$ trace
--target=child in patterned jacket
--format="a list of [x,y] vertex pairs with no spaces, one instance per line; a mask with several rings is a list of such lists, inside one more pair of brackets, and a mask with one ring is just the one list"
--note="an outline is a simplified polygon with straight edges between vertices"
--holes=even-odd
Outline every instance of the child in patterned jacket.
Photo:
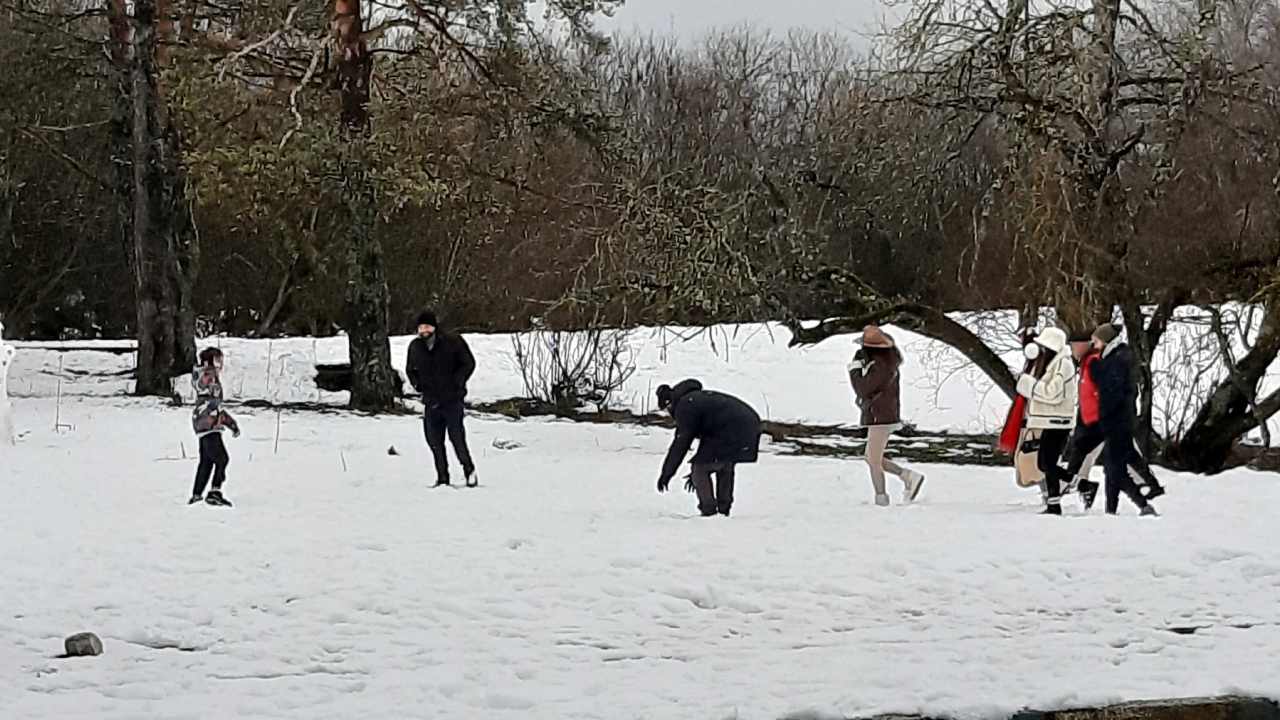
[[[202,351],[199,356],[200,365],[194,369],[192,379],[196,394],[196,405],[192,413],[193,430],[199,439],[199,461],[193,492],[188,504],[194,504],[204,500],[208,505],[230,507],[231,503],[224,496],[222,490],[229,458],[222,436],[223,432],[229,428],[235,438],[241,433],[238,424],[222,407],[223,393],[220,376],[223,365],[223,355],[220,349],[211,346]],[[212,475],[212,486],[207,496],[203,493]]]

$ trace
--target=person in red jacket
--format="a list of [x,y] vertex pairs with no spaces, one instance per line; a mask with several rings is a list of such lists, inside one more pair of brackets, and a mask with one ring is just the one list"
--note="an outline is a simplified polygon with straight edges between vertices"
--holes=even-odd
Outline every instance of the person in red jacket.
[[[1093,366],[1100,354],[1093,349],[1090,339],[1087,335],[1074,335],[1071,339],[1072,352],[1079,364],[1079,385],[1078,389],[1079,409],[1074,433],[1070,441],[1067,468],[1068,477],[1077,477],[1086,461],[1101,445],[1099,420],[1100,412],[1097,387],[1092,374]],[[1086,477],[1081,477],[1076,486],[1081,495],[1086,509],[1091,508],[1099,489],[1099,484]]]

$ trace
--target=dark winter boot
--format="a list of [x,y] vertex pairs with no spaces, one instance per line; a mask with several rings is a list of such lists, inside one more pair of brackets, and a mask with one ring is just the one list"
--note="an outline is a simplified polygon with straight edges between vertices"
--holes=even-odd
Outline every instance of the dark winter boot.
[[445,487],[451,487],[451,483],[449,479],[438,479],[432,487],[434,488]]
[[205,498],[205,501],[209,506],[232,507],[232,503],[226,499],[222,492],[219,490],[211,490]]
[[465,483],[467,488],[474,488],[478,487],[478,472],[473,468],[469,473],[466,474]]
[[1154,507],[1150,505],[1147,505],[1142,508],[1140,512],[1140,516],[1147,517],[1159,517],[1159,514]]
[[1042,515],[1061,516],[1062,512],[1061,505],[1057,503],[1053,503],[1046,506],[1040,513]]
[[1080,480],[1078,488],[1085,508],[1087,510],[1091,509],[1095,501],[1100,487],[1098,483],[1088,480]]
[[198,495],[192,495],[188,502],[189,505],[196,504],[204,501],[204,496],[196,494]]

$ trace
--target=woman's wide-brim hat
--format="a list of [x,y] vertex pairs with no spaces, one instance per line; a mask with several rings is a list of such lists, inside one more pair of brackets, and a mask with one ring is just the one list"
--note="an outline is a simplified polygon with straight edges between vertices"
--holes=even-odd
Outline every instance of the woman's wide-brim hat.
[[869,325],[864,328],[861,338],[858,340],[858,344],[868,348],[890,349],[895,347],[894,340],[876,325]]

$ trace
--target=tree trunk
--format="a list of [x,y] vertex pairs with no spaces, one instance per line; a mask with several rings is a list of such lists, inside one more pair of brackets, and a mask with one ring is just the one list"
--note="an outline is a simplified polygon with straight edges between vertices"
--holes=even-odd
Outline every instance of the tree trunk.
[[[345,328],[347,332],[352,373],[351,409],[369,412],[387,411],[395,406],[400,384],[390,362],[389,327],[389,290],[386,279],[381,245],[373,234],[377,212],[376,197],[362,157],[345,162],[344,188],[350,215],[350,231],[345,261],[348,277],[345,300]],[[350,155],[354,155],[359,146],[353,143]]]
[[13,218],[18,202],[18,183],[13,179],[12,172],[11,154],[16,140],[16,129],[4,139],[4,145],[0,150],[0,242],[13,242]]
[[1130,346],[1134,353],[1134,380],[1139,393],[1137,421],[1135,429],[1135,437],[1144,455],[1151,458],[1153,441],[1154,374],[1153,367],[1154,356],[1177,308],[1189,297],[1180,287],[1169,290],[1153,312],[1150,321],[1146,320],[1139,301],[1131,298],[1121,304],[1121,311]]
[[363,19],[360,8],[360,0],[334,0],[334,13],[331,25],[337,52],[336,80],[341,102],[341,122],[345,130],[353,137],[364,136],[369,129],[370,120],[368,107],[372,74],[372,57],[363,38]]
[[354,409],[372,412],[391,410],[395,404],[399,383],[390,362],[389,333],[389,294],[380,242],[377,237],[377,194],[363,147],[370,126],[369,105],[372,58],[362,37],[363,23],[359,0],[334,0],[331,26],[337,52],[336,80],[341,102],[341,123],[348,142],[341,161],[343,189],[350,225],[345,235],[347,280],[345,321],[353,376],[350,406]]
[[1220,382],[1204,403],[1192,424],[1183,437],[1166,452],[1166,459],[1178,468],[1200,473],[1214,473],[1225,469],[1231,460],[1232,452],[1240,438],[1280,411],[1280,390],[1255,403],[1256,390],[1267,370],[1280,352],[1280,296],[1267,298],[1261,328],[1251,350],[1238,360],[1227,378]]
[[109,6],[113,55],[118,76],[119,90],[113,116],[113,162],[115,167],[119,231],[130,256],[135,295],[138,350],[135,394],[171,396],[173,377],[187,372],[195,358],[195,318],[192,296],[197,254],[196,235],[186,195],[186,178],[181,166],[179,136],[169,117],[159,85],[162,19],[156,0],[135,0],[133,17],[128,16],[123,0],[111,0]]

